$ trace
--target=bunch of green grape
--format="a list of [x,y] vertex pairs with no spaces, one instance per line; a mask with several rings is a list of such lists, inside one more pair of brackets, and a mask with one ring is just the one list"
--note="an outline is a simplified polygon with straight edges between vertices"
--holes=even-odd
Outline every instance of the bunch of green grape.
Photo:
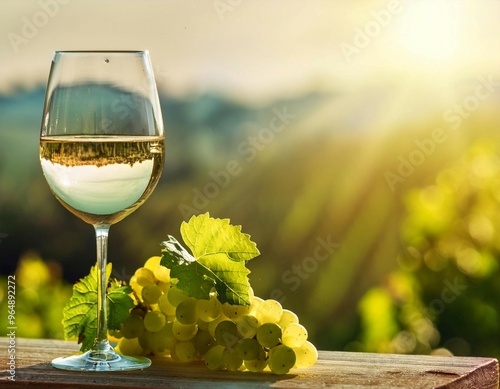
[[279,302],[271,299],[265,300],[255,296],[250,288],[250,306],[221,304],[214,293],[209,299],[196,299],[188,296],[181,291],[170,278],[170,270],[160,264],[160,257],[150,257],[143,266],[136,271],[130,282],[136,303],[129,319],[122,325],[120,330],[111,333],[118,341],[117,351],[126,355],[148,355],[169,356],[174,360],[182,362],[202,360],[210,370],[248,370],[254,372],[269,370],[277,374],[287,374],[291,368],[306,368],[315,364],[319,355],[314,345],[307,340],[308,334],[306,329],[300,324],[297,315],[281,306]]

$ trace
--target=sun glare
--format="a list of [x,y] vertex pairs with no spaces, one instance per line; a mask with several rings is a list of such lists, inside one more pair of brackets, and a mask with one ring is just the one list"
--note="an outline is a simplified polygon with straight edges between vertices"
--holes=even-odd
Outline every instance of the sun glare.
[[457,50],[459,43],[459,25],[460,21],[459,14],[453,2],[441,0],[422,0],[413,2],[407,4],[407,8],[402,16],[401,21],[399,34],[400,42],[403,47],[414,55],[429,60],[446,60],[451,58]]

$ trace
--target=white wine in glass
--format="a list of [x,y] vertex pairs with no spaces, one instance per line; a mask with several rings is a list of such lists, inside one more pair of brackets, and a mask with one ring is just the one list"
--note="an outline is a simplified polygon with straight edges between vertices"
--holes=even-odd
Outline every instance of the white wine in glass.
[[106,284],[107,243],[110,226],[126,217],[145,202],[154,189],[160,178],[164,162],[164,139],[162,115],[148,51],[57,51],[54,55],[47,86],[40,138],[40,160],[43,173],[55,197],[71,212],[94,227],[96,233],[98,282],[97,289],[97,335],[91,350],[72,356],[55,358],[52,362],[53,367],[69,370],[96,371],[109,371],[142,369],[151,365],[149,358],[124,356],[115,352],[107,340],[107,317]]

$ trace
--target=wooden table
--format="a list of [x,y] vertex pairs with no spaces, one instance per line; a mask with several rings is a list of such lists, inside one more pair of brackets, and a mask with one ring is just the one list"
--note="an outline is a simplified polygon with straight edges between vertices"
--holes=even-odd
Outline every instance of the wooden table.
[[387,388],[498,388],[499,375],[498,360],[489,358],[424,356],[398,355],[320,351],[320,358],[314,367],[307,369],[293,369],[290,374],[279,376],[268,372],[258,373],[244,372],[210,371],[200,362],[184,364],[174,362],[167,358],[153,358],[152,366],[144,370],[125,372],[69,372],[52,368],[50,362],[54,357],[73,354],[79,348],[76,343],[56,340],[24,339],[16,339],[15,354],[16,358],[15,381],[9,380],[8,359],[9,338],[0,338],[0,388],[36,387],[47,388],[197,388],[256,388],[265,387],[288,388],[359,388],[369,386]]

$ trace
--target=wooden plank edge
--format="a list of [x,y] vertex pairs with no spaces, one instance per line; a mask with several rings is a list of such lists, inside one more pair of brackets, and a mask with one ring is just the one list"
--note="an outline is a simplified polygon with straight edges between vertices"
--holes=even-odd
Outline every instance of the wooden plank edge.
[[450,387],[453,383],[453,387],[459,389],[498,389],[500,384],[499,365],[498,360],[492,359],[477,367],[473,371],[466,375],[461,376],[452,381],[448,384],[436,387],[435,389],[444,389]]

